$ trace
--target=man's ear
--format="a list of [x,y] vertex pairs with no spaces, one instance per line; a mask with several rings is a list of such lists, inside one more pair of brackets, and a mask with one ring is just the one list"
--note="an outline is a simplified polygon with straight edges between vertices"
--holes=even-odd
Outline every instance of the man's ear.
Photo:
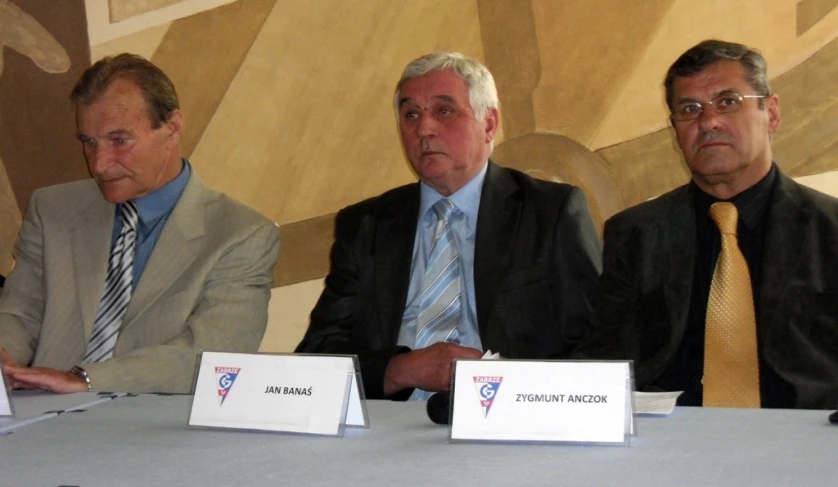
[[497,108],[492,108],[488,110],[486,117],[486,131],[485,129],[486,137],[485,143],[491,143],[495,137],[499,124],[499,112]]
[[184,122],[182,112],[176,108],[171,114],[169,118],[164,124],[167,131],[167,142],[174,146],[178,144],[183,132],[183,124]]
[[781,116],[780,111],[779,98],[777,94],[773,94],[765,98],[765,109],[768,114],[768,130],[769,134],[773,134],[779,127],[781,122]]

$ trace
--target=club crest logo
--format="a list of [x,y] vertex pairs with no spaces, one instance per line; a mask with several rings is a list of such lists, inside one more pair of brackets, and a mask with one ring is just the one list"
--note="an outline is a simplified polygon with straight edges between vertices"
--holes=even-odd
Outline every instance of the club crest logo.
[[500,387],[503,377],[497,376],[473,376],[474,383],[485,418],[487,417]]
[[233,385],[241,369],[242,368],[224,367],[215,367],[216,382],[218,395],[220,401],[219,406],[222,406],[225,400],[228,396]]

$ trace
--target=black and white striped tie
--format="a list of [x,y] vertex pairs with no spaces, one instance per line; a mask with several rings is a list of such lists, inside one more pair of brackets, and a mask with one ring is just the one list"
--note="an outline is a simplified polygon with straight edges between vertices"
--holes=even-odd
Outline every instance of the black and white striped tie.
[[131,297],[133,284],[133,269],[138,219],[138,212],[134,203],[129,201],[118,205],[122,222],[122,228],[119,236],[114,243],[111,249],[104,289],[100,302],[100,306],[94,324],[92,334],[83,362],[88,363],[103,361],[112,356],[120,327]]

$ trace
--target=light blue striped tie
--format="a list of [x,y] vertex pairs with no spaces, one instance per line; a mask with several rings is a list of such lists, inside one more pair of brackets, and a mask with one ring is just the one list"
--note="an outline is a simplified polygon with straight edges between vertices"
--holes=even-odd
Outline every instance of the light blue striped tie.
[[100,307],[95,320],[91,338],[83,362],[88,363],[103,361],[112,356],[120,327],[131,297],[133,282],[133,268],[136,237],[138,222],[138,212],[135,204],[129,201],[118,205],[122,222],[121,232],[111,249],[104,289],[100,302]]
[[[438,342],[446,342],[459,343],[458,327],[461,311],[461,271],[460,260],[454,235],[450,225],[450,218],[457,209],[449,199],[441,199],[432,207],[438,218],[423,280],[419,309],[415,349],[424,348]],[[430,393],[416,388],[410,399],[415,400],[427,399]]]

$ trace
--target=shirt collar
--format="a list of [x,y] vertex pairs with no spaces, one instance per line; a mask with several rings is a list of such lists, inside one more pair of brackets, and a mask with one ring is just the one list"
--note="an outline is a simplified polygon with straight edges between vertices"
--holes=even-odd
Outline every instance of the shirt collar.
[[182,170],[176,178],[154,191],[132,201],[136,204],[139,216],[140,223],[146,227],[150,227],[161,217],[171,212],[183,192],[191,174],[191,165],[184,157]]
[[713,203],[721,201],[729,201],[735,205],[739,214],[739,220],[750,230],[754,229],[768,208],[777,172],[776,164],[772,164],[771,168],[766,176],[762,178],[759,182],[728,200],[721,200],[701,190],[694,182],[689,183],[695,188],[694,195],[696,214],[700,221],[709,221],[709,208]]
[[[461,188],[451,195],[448,198],[465,217],[466,222],[469,229],[475,229],[476,225],[483,185],[488,167],[488,161],[483,167],[480,172]],[[420,221],[424,219],[429,212],[428,211],[435,203],[444,197],[424,182],[420,182],[420,207],[419,209]]]

